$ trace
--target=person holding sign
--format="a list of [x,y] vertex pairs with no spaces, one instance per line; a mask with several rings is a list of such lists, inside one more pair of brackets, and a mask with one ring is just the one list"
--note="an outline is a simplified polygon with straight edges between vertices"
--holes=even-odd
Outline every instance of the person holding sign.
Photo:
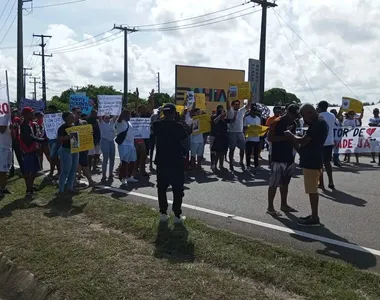
[[75,118],[73,114],[69,112],[62,113],[62,118],[64,122],[58,129],[58,141],[60,142],[61,146],[59,150],[60,162],[60,169],[61,171],[59,179],[59,192],[60,194],[64,193],[66,183],[67,187],[69,193],[74,191],[75,176],[78,167],[79,159],[79,153],[71,153],[71,136],[65,131],[74,125]]
[[[372,127],[380,127],[380,121],[379,110],[378,108],[374,108],[373,111],[373,117],[369,119],[369,126]],[[371,163],[376,163],[376,158],[375,160],[376,153],[372,152],[372,159]],[[379,159],[378,165],[380,166],[380,153],[378,153]]]
[[[191,162],[191,168],[200,170],[202,169],[201,165],[202,159],[203,161],[204,147],[204,143],[203,132],[199,133],[200,131],[200,121],[198,120],[193,119],[191,122],[191,128],[193,133],[192,133],[190,142]],[[201,114],[201,110],[199,108],[195,108],[192,112],[193,117],[194,116],[198,116]]]
[[[254,157],[254,165],[256,169],[259,165],[259,160],[260,140],[260,136],[258,135],[256,136],[248,136],[246,142],[246,165],[249,170],[250,168],[252,151],[253,151]],[[259,117],[259,113],[257,107],[255,103],[251,104],[251,109],[249,115],[245,117],[244,122],[244,131],[246,131],[249,126],[261,126],[261,118]]]
[[[347,112],[345,116],[346,118],[343,122],[343,127],[350,127],[354,128],[355,127],[360,127],[362,124],[362,120],[364,113],[364,109],[363,109],[359,117],[360,118],[356,118],[355,119],[356,115],[355,111],[351,110],[352,111]],[[345,156],[344,161],[350,163],[351,153],[347,153],[349,154],[345,154]],[[359,164],[359,153],[355,153],[356,163]]]

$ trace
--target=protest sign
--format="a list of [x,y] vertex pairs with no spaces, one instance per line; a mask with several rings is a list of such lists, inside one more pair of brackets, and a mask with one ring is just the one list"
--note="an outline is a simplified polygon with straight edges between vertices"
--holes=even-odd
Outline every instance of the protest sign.
[[195,99],[195,107],[198,108],[203,111],[206,111],[206,99],[205,94],[201,93],[196,93],[195,95],[194,93]]
[[62,118],[62,113],[57,113],[53,114],[46,114],[43,119],[46,135],[49,140],[53,140],[57,138],[57,133],[59,128],[64,122]]
[[71,94],[70,97],[70,112],[74,107],[78,107],[80,108],[82,113],[88,115],[91,113],[93,107],[90,102],[88,97],[86,95],[82,94]]
[[70,136],[71,153],[76,153],[93,149],[94,148],[93,133],[92,125],[89,124],[87,125],[74,126],[66,129],[66,131]]
[[135,139],[146,139],[150,138],[150,132],[151,122],[150,118],[131,118],[130,121],[132,125],[133,131],[133,132]]
[[193,119],[193,135],[201,134],[210,132],[211,130],[211,119],[209,115],[205,114],[201,115],[195,116],[191,119]]
[[182,105],[176,105],[176,110],[181,116],[183,114],[185,107]]
[[250,82],[237,82],[233,83],[230,83],[229,86],[229,93],[230,91],[229,100],[232,101],[237,100],[250,99],[251,97],[251,93]]
[[24,107],[30,107],[36,111],[41,112],[43,112],[45,109],[45,105],[44,101],[40,100],[28,99],[25,98],[21,100],[20,107],[21,111]]
[[195,100],[194,91],[187,91],[185,95],[186,106],[191,109],[192,109],[195,102]]
[[6,89],[4,88],[0,90],[0,126],[5,126],[9,125],[10,121],[10,117],[11,113],[7,95],[6,93]]
[[107,115],[117,116],[120,115],[122,107],[122,95],[98,95],[98,116],[102,116]]
[[260,137],[264,136],[267,131],[269,127],[265,126],[257,125],[249,125],[247,128],[246,133],[245,131],[246,137]]
[[380,152],[380,127],[357,127],[353,128],[347,127],[343,127],[339,128],[334,128],[334,137],[335,143],[334,148],[338,150],[342,154],[357,153],[361,153]]
[[343,112],[353,111],[358,114],[361,114],[363,109],[363,103],[360,101],[356,99],[345,97],[343,97],[342,100],[342,104],[341,108]]

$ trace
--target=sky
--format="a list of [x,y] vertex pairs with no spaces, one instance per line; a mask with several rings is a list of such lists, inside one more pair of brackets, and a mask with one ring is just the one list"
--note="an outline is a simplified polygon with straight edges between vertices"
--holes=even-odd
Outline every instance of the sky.
[[[150,90],[157,89],[157,71],[161,74],[161,92],[174,93],[175,64],[248,70],[248,58],[259,58],[261,16],[260,7],[254,7],[253,3],[244,4],[244,0],[107,0],[89,0],[81,2],[47,7],[42,6],[64,3],[71,0],[33,0],[34,10],[30,10],[31,3],[24,3],[24,67],[33,67],[32,76],[41,77],[41,57],[33,56],[33,51],[40,52],[40,39],[32,37],[33,33],[50,35],[45,52],[54,54],[52,58],[47,58],[46,68],[47,92],[48,99],[73,86],[96,85],[112,85],[118,90],[123,90],[123,35],[112,29],[114,24],[124,24],[141,30],[128,36],[129,89],[133,91],[138,87],[141,97],[147,97]],[[338,0],[277,0],[278,7],[268,10],[266,59],[266,89],[279,87],[297,95],[304,102],[315,103],[323,99],[333,103],[340,103],[343,95],[369,102],[379,102],[377,79],[380,74],[380,38],[380,1],[362,0]],[[10,1],[0,20],[0,39],[0,82],[5,83],[4,70],[8,70],[11,101],[16,97],[16,21],[12,26],[12,21],[16,13],[15,7],[11,10],[14,0]],[[27,94],[31,97],[33,86],[28,79]],[[0,16],[4,7],[8,0],[1,0],[0,5]],[[172,22],[206,14],[206,16],[179,22]],[[163,25],[147,27],[143,25],[168,23]],[[37,85],[37,95],[41,95],[40,85]]]

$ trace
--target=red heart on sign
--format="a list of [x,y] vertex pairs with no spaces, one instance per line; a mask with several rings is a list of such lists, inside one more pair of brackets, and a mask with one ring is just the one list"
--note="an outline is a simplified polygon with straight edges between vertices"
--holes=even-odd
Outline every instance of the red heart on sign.
[[370,136],[374,135],[373,134],[376,130],[376,128],[368,128],[366,131],[366,133]]

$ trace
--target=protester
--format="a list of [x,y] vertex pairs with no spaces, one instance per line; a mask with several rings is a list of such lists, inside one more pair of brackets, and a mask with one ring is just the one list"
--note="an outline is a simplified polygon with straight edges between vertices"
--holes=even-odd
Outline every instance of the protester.
[[[379,109],[377,108],[376,107],[373,111],[373,116],[369,121],[369,126],[372,127],[380,127],[380,122]],[[372,152],[372,159],[371,163],[376,163],[376,157],[375,159],[376,153]],[[380,167],[380,153],[378,153],[379,160],[378,164]]]
[[246,105],[240,108],[240,100],[231,101],[231,106],[228,100],[227,103],[227,118],[234,121],[229,124],[229,151],[229,158],[230,170],[233,171],[234,155],[236,146],[240,149],[240,165],[243,170],[245,169],[244,162],[245,139],[243,131],[243,123],[244,117],[246,113],[250,108],[252,101],[252,97],[248,100]]
[[[191,159],[190,164],[191,162],[191,168],[195,170],[196,169],[201,170],[202,168],[201,164],[203,159],[204,151],[204,138],[202,133],[199,133],[193,132],[199,129],[199,121],[197,120],[192,120],[191,123],[192,134],[190,138]],[[191,113],[194,118],[194,116],[198,116],[201,114],[201,110],[199,108],[195,108]]]
[[[363,109],[361,114],[358,119],[357,117],[356,119],[356,114],[354,111],[350,111],[346,113],[346,118],[343,122],[343,126],[346,127],[352,127],[352,128],[356,127],[360,127],[362,122],[361,121],[363,117],[364,111],[364,109]],[[344,160],[346,162],[350,163],[351,154],[346,154]],[[359,164],[359,153],[355,153],[356,163]]]
[[[335,188],[333,178],[333,174],[331,162],[334,145],[334,131],[336,119],[335,115],[327,111],[329,105],[327,101],[320,101],[318,104],[319,115],[325,120],[329,128],[328,135],[324,144],[323,151],[323,162],[328,178],[328,188],[334,190]],[[319,188],[325,189],[324,182],[323,173],[323,169],[320,177],[319,184]]]
[[103,182],[107,181],[107,165],[109,165],[109,175],[108,180],[111,181],[113,180],[113,174],[115,158],[115,141],[114,143],[115,135],[115,123],[118,117],[119,116],[115,116],[111,119],[109,115],[106,115],[102,117],[98,117],[99,121],[99,126],[101,138],[100,143],[101,151],[103,156],[102,167],[102,177],[101,181]]
[[[335,118],[334,129],[337,129],[343,126],[342,125],[343,118],[341,113],[337,114],[339,113],[334,109],[330,110],[330,111],[333,115],[334,113]],[[342,166],[341,162],[339,158],[339,149],[338,147],[334,147],[333,154],[333,161],[334,165],[340,167]],[[339,138],[334,136],[334,143],[335,145],[339,143]]]
[[151,119],[151,125],[149,149],[150,150],[149,154],[150,162],[150,169],[154,168],[153,167],[153,161],[154,161],[153,157],[156,141],[153,131],[153,125],[155,121],[159,120],[161,108],[158,108],[156,112],[153,114],[152,115],[150,119]]
[[31,197],[34,193],[34,189],[33,185],[37,174],[40,170],[39,153],[39,143],[45,142],[45,139],[38,138],[36,134],[37,134],[36,123],[33,122],[34,114],[34,110],[30,107],[24,107],[22,111],[23,121],[20,126],[20,147],[23,153],[24,171],[24,178],[26,186],[26,195]]
[[[48,179],[53,180],[58,179],[60,176],[60,163],[58,155],[58,151],[60,146],[60,142],[56,139],[49,139],[48,143],[50,160],[50,171],[47,177]],[[49,105],[47,108],[47,113],[52,114],[58,113],[58,108],[54,105]],[[55,176],[54,173],[56,167],[57,169],[57,173]]]
[[268,204],[267,213],[274,216],[280,215],[274,208],[274,199],[278,188],[280,188],[281,201],[281,205],[280,209],[285,212],[295,212],[296,210],[289,206],[287,202],[289,184],[291,180],[294,169],[293,170],[294,159],[293,150],[295,145],[292,139],[285,134],[288,131],[295,135],[296,131],[296,124],[295,120],[299,117],[299,106],[292,104],[287,107],[286,114],[276,119],[271,123],[268,134],[268,140],[272,146],[270,169],[271,167],[271,175],[269,180],[268,195]]
[[7,188],[7,174],[11,168],[12,162],[12,138],[11,131],[9,125],[2,125],[0,128],[0,199],[4,197],[5,194],[10,194],[10,192]]
[[157,146],[155,161],[157,168],[157,182],[159,209],[161,214],[160,221],[163,222],[167,222],[169,218],[167,214],[168,205],[167,196],[167,190],[170,184],[173,192],[173,205],[172,209],[175,215],[173,223],[178,224],[182,223],[182,212],[181,207],[184,194],[184,168],[183,157],[184,149],[181,142],[187,137],[189,133],[179,122],[175,121],[176,111],[175,105],[171,104],[166,104],[163,108],[164,119],[157,121],[153,125],[153,133],[156,138],[156,148]]
[[15,155],[20,169],[20,172],[23,176],[24,172],[23,154],[20,147],[20,126],[22,121],[20,117],[16,116],[18,115],[14,113],[12,113],[11,120],[11,125],[12,147],[12,165],[9,173],[9,177],[13,177],[15,172],[14,164],[13,151]]
[[[247,137],[245,146],[246,156],[246,166],[249,170],[251,167],[251,157],[253,151],[254,159],[254,165],[256,169],[259,165],[260,140],[260,136],[253,136],[251,137]],[[260,126],[261,124],[261,118],[260,118],[257,106],[253,103],[251,106],[249,114],[244,119],[244,132],[247,130],[248,126]]]
[[71,146],[70,135],[66,131],[66,129],[71,128],[74,124],[75,119],[73,113],[66,112],[61,115],[64,122],[59,128],[57,136],[61,146],[59,150],[60,162],[61,166],[60,167],[61,171],[59,179],[59,192],[60,194],[64,193],[65,189],[65,185],[67,185],[67,189],[69,193],[73,193],[74,189],[75,177],[78,166],[79,160],[79,153],[71,153]]
[[[136,139],[135,137],[135,144],[137,155],[137,162],[135,168],[136,171],[142,176],[148,176],[148,174],[146,171],[146,163],[147,157],[149,150],[149,140],[148,138],[142,139]],[[148,109],[145,105],[142,105],[138,107],[138,113],[133,117],[142,118],[150,118],[151,114]]]
[[139,181],[132,176],[135,164],[137,160],[137,155],[136,150],[134,144],[134,137],[132,125],[130,122],[130,114],[129,110],[123,110],[117,121],[116,126],[117,134],[116,141],[118,144],[119,156],[121,161],[121,165],[119,169],[119,178],[123,186],[125,186],[129,183],[135,183]]
[[301,106],[300,112],[304,120],[304,122],[308,124],[308,129],[305,136],[301,137],[297,136],[289,130],[285,132],[286,136],[291,138],[293,142],[299,145],[300,162],[300,166],[303,170],[305,191],[309,196],[311,208],[311,215],[298,220],[298,225],[303,226],[317,227],[320,226],[320,220],[318,212],[319,200],[318,185],[323,166],[323,147],[329,132],[329,127],[325,120],[319,116],[315,108],[310,104],[305,104]]
[[93,132],[94,148],[88,151],[88,167],[90,172],[93,171],[91,172],[97,173],[98,171],[97,167],[100,157],[101,151],[100,146],[100,142],[101,136],[98,122],[97,117],[97,110],[93,109],[87,119],[87,124],[93,125],[92,126]]
[[[35,112],[35,119],[37,131],[36,135],[40,138],[46,140],[47,140],[43,119],[45,115],[41,112]],[[48,145],[48,143],[44,142],[39,145],[39,158],[41,170],[43,167],[43,154],[44,156],[44,153],[46,158],[50,165],[50,153]]]

